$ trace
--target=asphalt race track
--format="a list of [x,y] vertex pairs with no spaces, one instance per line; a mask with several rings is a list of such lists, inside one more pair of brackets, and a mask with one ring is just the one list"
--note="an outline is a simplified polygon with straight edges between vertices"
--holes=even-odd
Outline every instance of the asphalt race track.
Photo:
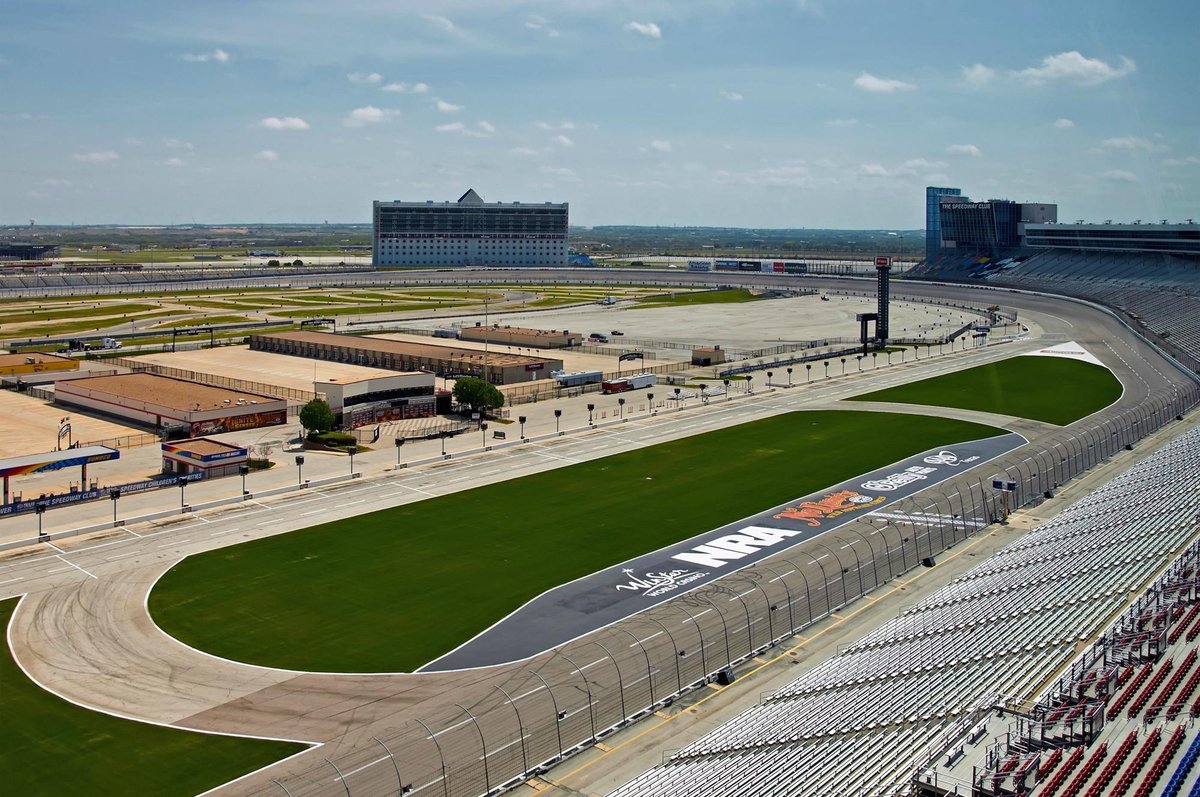
[[[984,464],[1028,442],[1021,435],[1011,434],[928,450],[808,496],[800,497],[771,509],[614,566],[544,593],[477,636],[417,671],[428,672],[487,667],[526,659],[646,610],[842,526],[867,510],[882,510],[925,489]],[[963,522],[978,522],[979,518],[966,518]]]
[[[1018,501],[1042,495],[1171,421],[1196,389],[1191,379],[1106,311],[1066,299],[988,289],[895,281],[892,297],[1015,307],[1032,330],[1030,338],[908,365],[666,413],[448,463],[434,472],[415,469],[317,490],[273,502],[247,502],[225,512],[117,537],[0,561],[0,597],[25,594],[10,627],[10,643],[23,668],[45,687],[87,706],[189,727],[313,741],[321,747],[211,792],[217,795],[355,795],[396,793],[403,784],[419,795],[476,795],[522,781],[575,751],[590,750],[606,730],[648,713],[858,598],[979,531],[965,519],[994,517],[1001,511],[989,480],[997,474],[1018,482]],[[1119,402],[1068,427],[962,411],[937,412],[1002,427],[1031,441],[1013,450],[984,451],[997,459],[860,515],[848,513],[837,528],[801,526],[814,535],[716,580],[638,609],[639,613],[520,663],[442,673],[350,675],[273,670],[224,661],[190,649],[163,634],[146,616],[145,595],[157,578],[184,555],[434,495],[449,476],[460,489],[797,409],[836,408],[847,397],[1070,340],[1085,346],[1118,376],[1126,388]],[[871,281],[849,279],[556,270],[432,275],[442,284],[489,282],[629,282],[788,285],[873,294]],[[382,273],[339,276],[339,284],[430,283],[430,275]],[[659,560],[627,564],[626,584],[664,570]],[[719,529],[683,545],[689,549],[735,530]],[[547,644],[579,632],[545,628]],[[857,410],[914,411],[898,405],[858,405]],[[539,647],[525,633],[522,650]]]

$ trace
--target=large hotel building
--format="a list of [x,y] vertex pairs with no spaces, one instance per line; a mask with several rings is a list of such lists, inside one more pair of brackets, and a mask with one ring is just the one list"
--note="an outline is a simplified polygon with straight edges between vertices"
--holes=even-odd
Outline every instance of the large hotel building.
[[373,263],[378,266],[519,266],[564,265],[567,261],[568,203],[485,203],[474,190],[469,190],[454,203],[375,201],[373,209]]

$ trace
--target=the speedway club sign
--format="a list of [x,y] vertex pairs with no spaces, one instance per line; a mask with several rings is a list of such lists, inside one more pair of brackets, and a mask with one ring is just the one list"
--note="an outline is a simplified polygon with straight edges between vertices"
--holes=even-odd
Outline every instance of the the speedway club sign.
[[1026,440],[1016,433],[937,448],[842,483],[820,493],[806,496],[547,591],[465,644],[425,666],[420,671],[439,671],[487,666],[525,659],[632,615],[797,545],[869,512],[875,511],[1025,444]]

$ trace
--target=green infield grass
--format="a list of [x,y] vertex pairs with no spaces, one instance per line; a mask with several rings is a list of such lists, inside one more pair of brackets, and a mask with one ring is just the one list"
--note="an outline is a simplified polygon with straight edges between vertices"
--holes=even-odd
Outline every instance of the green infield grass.
[[151,592],[148,606],[155,621],[168,633],[196,648],[239,661],[300,670],[355,672],[410,671],[445,653],[550,588],[753,514],[935,446],[995,436],[1002,431],[968,422],[913,415],[844,411],[796,412],[482,487],[191,556],[171,568]]
[[1091,363],[1056,357],[1018,356],[997,362],[854,397],[849,400],[899,403],[959,408],[1016,416],[1059,425],[1068,424],[1114,403],[1121,396],[1122,384],[1108,369]]
[[[206,734],[122,719],[74,705],[38,687],[17,667],[6,644],[0,654],[0,768],[4,773],[4,793],[24,797],[101,794],[195,795],[305,749],[303,744]],[[0,601],[0,629],[6,629],[18,599]]]

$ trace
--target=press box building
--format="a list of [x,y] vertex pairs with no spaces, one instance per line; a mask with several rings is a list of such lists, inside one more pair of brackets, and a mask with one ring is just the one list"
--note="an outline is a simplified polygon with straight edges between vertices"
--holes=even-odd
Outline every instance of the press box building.
[[432,202],[375,201],[373,207],[373,263],[377,266],[563,266],[567,261],[568,203],[486,203],[472,188],[454,202]]

